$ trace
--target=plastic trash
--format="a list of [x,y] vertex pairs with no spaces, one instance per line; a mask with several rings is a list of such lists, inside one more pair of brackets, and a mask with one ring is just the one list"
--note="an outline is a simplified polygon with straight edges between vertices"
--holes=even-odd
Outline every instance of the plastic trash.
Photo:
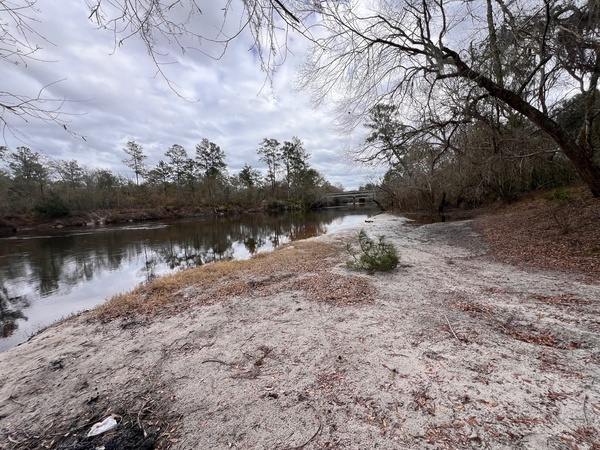
[[87,435],[87,437],[90,437],[98,435],[113,429],[119,426],[114,417],[110,416],[100,422],[93,425]]

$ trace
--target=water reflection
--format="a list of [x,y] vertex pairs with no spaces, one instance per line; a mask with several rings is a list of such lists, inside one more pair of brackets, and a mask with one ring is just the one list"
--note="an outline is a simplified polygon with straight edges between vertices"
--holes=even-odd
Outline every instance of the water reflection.
[[184,220],[94,229],[59,231],[50,235],[22,234],[18,236],[0,240],[0,352],[25,340],[38,329],[73,312],[95,307],[113,295],[172,271],[234,258],[243,259],[262,251],[267,251],[291,241],[315,236],[347,226],[358,225],[375,212],[367,209],[353,210],[336,209],[316,213],[305,212],[282,215],[258,215]]
[[25,297],[21,296],[13,297],[9,296],[7,288],[0,282],[0,338],[6,338],[12,335],[18,328],[17,320],[20,319],[27,320],[27,319],[21,310],[29,305],[29,303]]

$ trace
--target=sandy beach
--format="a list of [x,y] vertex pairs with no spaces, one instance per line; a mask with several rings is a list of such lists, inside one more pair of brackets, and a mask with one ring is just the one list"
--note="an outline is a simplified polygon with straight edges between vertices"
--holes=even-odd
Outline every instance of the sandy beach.
[[[51,326],[22,345],[0,355],[0,449],[94,449],[161,448],[184,449],[543,449],[600,449],[600,288],[598,279],[573,272],[535,269],[500,262],[492,257],[489,246],[471,220],[415,226],[398,216],[383,214],[368,220],[362,228],[373,238],[383,235],[400,250],[402,266],[388,273],[369,274],[348,269],[345,244],[357,241],[357,228],[288,245],[276,251],[207,277],[201,271],[218,271],[208,266],[193,270],[162,307],[146,310],[127,305],[115,316],[93,310]],[[113,414],[120,427],[99,436],[85,437],[92,425]]]

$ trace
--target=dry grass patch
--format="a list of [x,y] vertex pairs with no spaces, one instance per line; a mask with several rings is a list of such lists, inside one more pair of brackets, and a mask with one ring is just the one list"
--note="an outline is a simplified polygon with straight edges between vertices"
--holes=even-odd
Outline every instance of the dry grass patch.
[[[277,284],[290,288],[287,282],[292,277],[325,271],[339,263],[344,249],[342,244],[333,244],[314,241],[291,243],[269,253],[260,253],[248,260],[237,260],[223,261],[166,275],[136,288],[129,292],[116,295],[93,312],[94,318],[104,321],[144,314],[153,314],[159,311],[192,299],[203,304],[211,304],[231,296],[246,294],[257,296],[262,292],[274,293],[272,285]],[[359,292],[367,292],[364,286]]]
[[332,305],[357,305],[371,302],[373,300],[376,290],[364,276],[343,276],[338,274],[328,273],[322,273],[315,276],[307,276],[300,279],[294,280],[289,284],[290,289],[303,291],[307,293],[307,298],[314,301],[325,302]]

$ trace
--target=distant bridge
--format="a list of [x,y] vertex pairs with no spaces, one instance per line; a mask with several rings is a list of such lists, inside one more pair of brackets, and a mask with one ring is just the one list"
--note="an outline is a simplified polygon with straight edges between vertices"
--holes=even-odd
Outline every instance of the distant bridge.
[[337,193],[328,194],[323,198],[330,202],[334,202],[337,200],[343,203],[364,203],[368,201],[373,201],[375,196],[375,191],[345,191],[347,192]]

